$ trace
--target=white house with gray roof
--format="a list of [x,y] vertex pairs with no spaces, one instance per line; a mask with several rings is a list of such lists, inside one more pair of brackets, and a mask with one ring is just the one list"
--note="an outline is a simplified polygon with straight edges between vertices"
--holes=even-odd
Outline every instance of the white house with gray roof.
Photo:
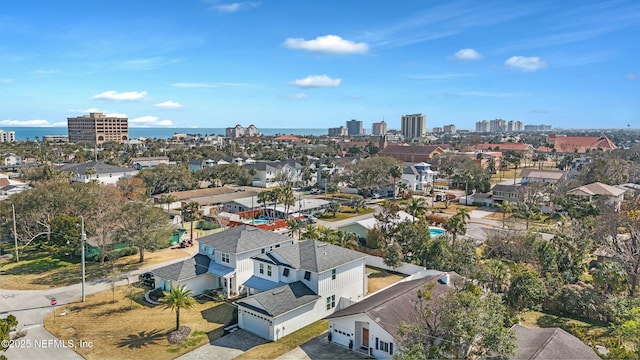
[[244,284],[253,274],[253,266],[252,257],[277,249],[290,246],[298,241],[287,236],[245,225],[241,225],[224,231],[199,238],[199,253],[192,258],[151,271],[155,276],[155,286],[168,290],[172,286],[178,286],[185,285],[197,295],[208,289],[214,289],[219,290],[231,297],[240,293],[244,288]]
[[365,254],[316,240],[306,240],[287,247],[280,248],[253,257],[253,275],[244,283],[248,297],[237,301],[239,327],[266,339],[275,341],[299,329],[332,313],[336,310],[361,300],[368,291],[365,270]]
[[102,184],[116,184],[120,178],[134,177],[138,172],[138,170],[134,168],[128,168],[109,165],[101,162],[92,161],[78,164],[66,164],[60,167],[59,170],[72,173],[70,181],[88,183],[94,181],[96,181]]

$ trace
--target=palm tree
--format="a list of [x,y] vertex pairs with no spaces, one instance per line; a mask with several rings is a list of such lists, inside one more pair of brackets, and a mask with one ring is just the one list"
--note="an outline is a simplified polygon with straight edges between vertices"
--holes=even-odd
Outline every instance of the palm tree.
[[526,223],[526,228],[528,231],[529,227],[530,221],[535,217],[538,211],[537,212],[538,209],[525,203],[521,203],[519,207],[518,208],[517,213],[520,217],[525,219]]
[[169,309],[176,312],[176,330],[178,330],[180,326],[180,309],[191,309],[195,307],[197,302],[192,298],[193,292],[192,290],[186,289],[186,285],[183,285],[176,288],[176,287],[171,286],[170,291],[163,291],[165,296],[163,300],[164,306],[165,309]]
[[334,197],[336,193],[340,192],[339,191],[339,187],[338,184],[333,183],[329,183],[327,187],[327,193],[331,194],[332,197]]
[[339,244],[338,230],[322,226],[318,226],[318,230],[320,234],[320,240],[334,245]]
[[261,203],[263,204],[264,214],[265,216],[266,214],[266,204],[269,200],[270,202],[270,191],[266,190],[259,193],[258,192],[257,200],[259,204]]
[[167,195],[162,195],[161,198],[161,203],[166,204],[167,206],[167,212],[171,211],[170,210],[170,204],[176,201],[177,201],[177,197],[173,195],[169,194]]
[[302,240],[303,239],[319,239],[320,237],[320,233],[317,227],[311,224],[309,224],[304,227],[304,231],[301,235]]
[[470,218],[470,211],[466,208],[460,208],[457,213],[448,219],[444,227],[452,236],[452,247],[454,247],[458,234],[465,234],[467,230],[467,222]]
[[403,171],[402,167],[399,165],[395,165],[391,167],[389,171],[389,175],[393,178],[393,198],[395,201],[396,197],[396,179],[402,177]]
[[425,200],[421,198],[412,198],[412,202],[405,205],[405,210],[410,213],[413,217],[415,222],[415,218],[425,215],[427,211],[427,206]]
[[272,220],[275,221],[277,217],[276,216],[276,209],[278,204],[282,197],[282,188],[278,187],[275,188],[269,191],[269,200],[274,202],[273,203],[273,213]]
[[192,201],[182,206],[182,212],[184,220],[190,222],[190,238],[193,242],[193,228],[194,222],[201,218],[200,208],[200,204],[196,201]]
[[502,228],[505,228],[506,215],[507,213],[511,213],[515,210],[515,206],[510,203],[509,201],[505,200],[500,204],[498,206],[503,215],[502,220]]
[[340,203],[336,201],[333,201],[329,203],[329,208],[328,210],[333,213],[333,217],[335,218],[337,213],[340,209]]
[[289,230],[289,235],[292,236],[296,235],[296,230],[298,234],[298,239],[302,235],[300,234],[303,227],[303,223],[302,220],[298,219],[290,219],[292,220],[288,220]]
[[286,187],[282,188],[281,195],[281,200],[285,206],[285,215],[288,215],[290,207],[296,204],[296,199],[295,195],[291,186],[284,186]]
[[359,244],[358,245],[357,235],[354,233],[349,232],[345,231],[338,231],[336,235],[337,237],[337,243],[341,246],[350,249],[355,249]]

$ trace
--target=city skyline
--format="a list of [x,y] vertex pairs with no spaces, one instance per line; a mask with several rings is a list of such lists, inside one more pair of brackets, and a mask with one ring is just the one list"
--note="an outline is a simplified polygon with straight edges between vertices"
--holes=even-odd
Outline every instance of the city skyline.
[[526,124],[548,124],[562,128],[640,128],[640,68],[635,34],[640,30],[640,3],[629,1],[584,1],[522,3],[501,1],[480,2],[460,1],[442,3],[418,1],[391,2],[349,2],[330,7],[324,2],[238,2],[206,0],[139,2],[74,2],[64,7],[42,0],[6,3],[0,21],[0,127],[43,126],[66,126],[66,119],[95,112],[129,117],[130,127],[182,127],[215,128],[254,124],[257,128],[328,128],[342,125],[353,118],[363,122],[365,130],[384,119],[390,129],[399,129],[402,115],[424,113],[428,130],[454,123],[459,129],[474,129],[476,121],[497,119],[516,120]]

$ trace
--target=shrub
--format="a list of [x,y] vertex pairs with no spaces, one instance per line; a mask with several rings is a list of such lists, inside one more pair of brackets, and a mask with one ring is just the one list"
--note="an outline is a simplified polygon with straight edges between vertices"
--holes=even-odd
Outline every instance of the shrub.
[[220,225],[214,222],[206,221],[201,221],[197,224],[196,229],[203,230],[211,230],[215,229],[220,228]]
[[139,249],[135,246],[119,249],[107,252],[105,255],[105,259],[108,260],[112,261],[117,259],[121,257],[127,256],[134,255],[138,254]]

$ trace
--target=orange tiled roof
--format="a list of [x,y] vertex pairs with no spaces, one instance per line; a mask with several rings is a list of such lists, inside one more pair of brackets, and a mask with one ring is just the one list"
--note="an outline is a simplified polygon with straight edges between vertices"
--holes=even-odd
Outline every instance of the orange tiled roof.
[[476,150],[488,150],[490,149],[498,151],[510,151],[508,150],[517,151],[525,151],[532,150],[532,145],[528,144],[520,143],[512,143],[506,142],[508,143],[491,144],[493,143],[477,144],[475,147]]
[[612,150],[618,147],[609,139],[605,136],[601,137],[557,137],[554,146],[557,152],[566,153],[573,152],[584,153],[588,150],[602,149],[603,150]]

